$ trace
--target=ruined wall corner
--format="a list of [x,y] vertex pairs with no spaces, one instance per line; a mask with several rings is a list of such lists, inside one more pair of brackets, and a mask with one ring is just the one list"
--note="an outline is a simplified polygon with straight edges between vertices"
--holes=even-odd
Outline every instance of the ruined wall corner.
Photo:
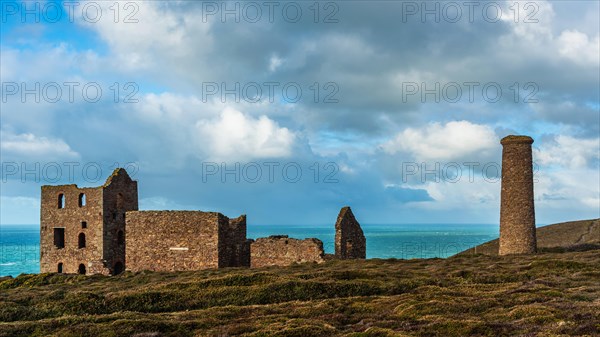
[[339,259],[366,259],[366,239],[361,227],[349,206],[343,206],[339,212],[335,226],[336,233],[335,236],[335,257]]

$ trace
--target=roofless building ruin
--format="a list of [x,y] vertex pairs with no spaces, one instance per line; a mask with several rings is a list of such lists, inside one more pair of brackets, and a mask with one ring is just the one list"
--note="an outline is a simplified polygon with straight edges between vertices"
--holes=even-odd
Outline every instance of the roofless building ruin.
[[[322,263],[326,258],[321,240],[313,238],[301,240],[280,236],[251,240],[246,237],[246,215],[231,219],[218,212],[186,211],[139,211],[137,182],[131,179],[124,168],[115,169],[104,185],[93,188],[81,188],[76,185],[42,186],[41,192],[40,269],[44,272],[116,275],[125,270],[136,271],[148,270],[159,271],[176,271],[205,269],[209,268],[279,266],[308,262]],[[336,226],[335,255],[330,258],[365,258],[366,243],[363,233],[349,207],[344,207],[340,213]]]

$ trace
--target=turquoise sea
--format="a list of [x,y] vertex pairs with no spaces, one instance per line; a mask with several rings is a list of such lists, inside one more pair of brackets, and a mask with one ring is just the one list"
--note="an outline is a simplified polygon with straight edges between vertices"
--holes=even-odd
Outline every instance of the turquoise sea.
[[[498,237],[498,225],[482,224],[409,224],[387,225],[368,225],[362,225],[367,241],[367,258],[399,258],[404,259],[417,258],[448,257],[469,248]],[[0,225],[0,276],[10,275],[14,276],[24,273],[39,273],[39,225]],[[315,237],[323,241],[326,254],[334,252],[334,226],[330,224],[321,226],[296,226],[262,225],[249,224],[247,236],[253,238],[284,234],[300,239]]]

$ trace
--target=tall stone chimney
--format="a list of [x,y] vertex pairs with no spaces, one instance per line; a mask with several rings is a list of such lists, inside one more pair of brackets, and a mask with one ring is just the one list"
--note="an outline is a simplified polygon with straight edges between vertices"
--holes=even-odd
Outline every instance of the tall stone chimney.
[[532,137],[511,135],[500,140],[503,146],[502,159],[501,204],[500,224],[499,255],[518,254],[528,254],[535,253],[537,249],[535,219],[533,179],[532,145],[533,141]]

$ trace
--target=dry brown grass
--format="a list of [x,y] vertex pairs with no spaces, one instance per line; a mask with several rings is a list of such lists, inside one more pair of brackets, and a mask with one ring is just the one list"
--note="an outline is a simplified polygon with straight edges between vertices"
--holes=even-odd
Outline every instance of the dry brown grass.
[[145,272],[114,277],[43,274],[0,280],[0,336],[228,336],[452,336],[579,335],[600,336],[600,249],[580,252],[551,252],[528,256],[499,257],[478,255],[441,259],[341,261],[276,268],[212,270],[193,272],[167,273]]

